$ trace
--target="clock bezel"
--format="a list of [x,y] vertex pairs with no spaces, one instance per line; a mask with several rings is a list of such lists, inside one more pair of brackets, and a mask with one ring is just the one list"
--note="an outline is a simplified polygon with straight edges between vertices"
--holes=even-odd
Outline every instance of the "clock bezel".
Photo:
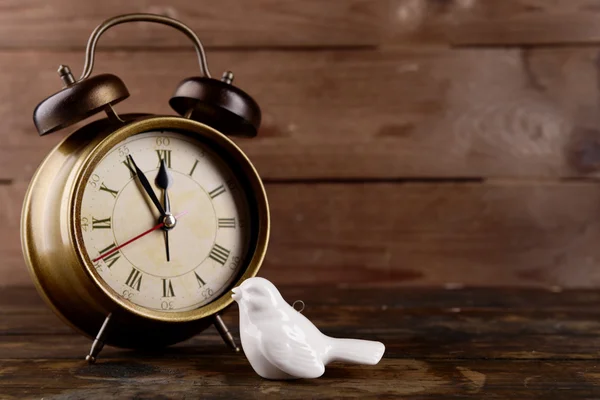
[[[75,184],[69,198],[69,211],[67,223],[71,240],[75,247],[75,252],[86,273],[94,283],[111,301],[123,309],[145,318],[166,322],[188,322],[207,318],[221,311],[233,303],[230,292],[231,288],[237,286],[247,279],[256,275],[264,259],[268,244],[270,225],[269,210],[265,190],[259,175],[250,161],[238,146],[223,134],[204,124],[180,117],[166,116],[152,116],[131,122],[116,130],[96,145],[83,161],[75,178]],[[81,228],[75,223],[81,212],[82,201],[85,187],[96,167],[105,155],[125,140],[133,135],[160,130],[167,130],[186,134],[190,136],[199,135],[198,140],[206,143],[225,160],[233,161],[236,178],[245,186],[244,191],[250,202],[250,213],[257,212],[252,221],[255,225],[248,250],[249,259],[223,293],[211,302],[196,309],[185,311],[159,311],[140,306],[124,298],[107,284],[95,269],[92,262],[85,249]],[[239,172],[243,176],[236,176]]]

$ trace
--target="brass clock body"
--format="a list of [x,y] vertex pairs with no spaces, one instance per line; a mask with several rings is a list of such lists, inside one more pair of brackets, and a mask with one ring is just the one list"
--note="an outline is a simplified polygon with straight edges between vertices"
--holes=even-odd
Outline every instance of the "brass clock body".
[[[229,290],[244,280],[257,274],[266,253],[270,227],[268,203],[262,182],[252,164],[240,149],[222,133],[204,124],[187,118],[171,116],[122,116],[126,123],[112,117],[93,122],[70,135],[49,154],[35,173],[25,199],[22,217],[22,244],[26,262],[37,289],[57,315],[86,337],[95,338],[109,314],[111,319],[103,342],[111,345],[133,348],[165,346],[188,338],[214,323],[215,316],[233,302]],[[168,130],[183,133],[213,146],[227,163],[235,167],[251,205],[252,215],[252,244],[245,262],[230,288],[209,304],[187,311],[166,313],[141,307],[125,299],[103,282],[83,248],[81,234],[75,227],[80,210],[83,190],[95,165],[103,156],[126,138],[155,130]]]
[[[227,136],[255,137],[261,122],[261,110],[253,98],[233,84],[234,74],[227,70],[220,80],[211,77],[202,43],[189,27],[172,18],[151,14],[125,14],[103,21],[91,34],[86,47],[84,68],[80,78],[76,80],[68,66],[62,65],[57,69],[64,88],[42,101],[34,110],[33,120],[40,136],[51,134],[103,111],[108,117],[89,124],[73,133],[53,149],[35,173],[24,201],[21,226],[22,246],[25,260],[38,291],[59,317],[82,334],[95,339],[86,360],[93,363],[104,344],[130,348],[159,347],[185,340],[213,323],[229,347],[239,349],[219,314],[232,303],[230,289],[257,273],[265,256],[270,230],[268,205],[263,185],[255,169],[246,156]],[[200,76],[183,79],[168,102],[179,116],[156,116],[145,114],[118,115],[113,106],[130,97],[125,84],[117,75],[105,74],[92,76],[96,45],[101,35],[113,26],[133,22],[148,22],[166,25],[183,33],[193,43],[199,62]],[[127,146],[135,144],[143,165],[150,172],[147,139],[156,134],[172,138],[184,158],[192,154],[193,166],[188,176],[171,168],[170,150],[155,148],[159,159],[159,173],[155,172],[155,183],[163,198],[159,200],[143,170],[139,169]],[[120,179],[122,191],[108,190],[116,201],[111,205],[91,191],[109,189],[93,185],[96,168]],[[83,216],[84,208],[92,220],[91,232],[98,221],[89,210],[102,211],[102,227],[111,233],[98,238],[113,242],[107,248],[87,232],[89,219]],[[156,229],[161,229],[166,257],[157,257],[156,235],[147,237],[146,247],[128,247],[128,256],[122,248]],[[129,228],[141,228],[157,210],[159,222],[150,230],[132,238]],[[179,199],[187,210],[171,214],[168,193],[172,190],[182,195]],[[206,210],[193,221],[176,229],[178,218],[194,209]],[[133,269],[123,284],[123,276],[128,270],[112,270],[117,255]],[[140,291],[143,265],[151,289],[162,285],[162,291]],[[200,178],[191,176],[206,151],[209,155]],[[171,233],[180,239],[174,243],[180,252],[174,261],[170,256]],[[227,175],[230,179],[209,191],[198,180],[211,184]],[[207,284],[197,272],[211,276],[216,289],[192,286]],[[145,200],[151,199],[156,209],[140,215]],[[124,177],[112,167],[125,163],[131,174]],[[176,299],[171,280],[177,280],[183,293]],[[218,204],[211,200],[231,188],[229,200],[222,198]],[[230,240],[231,252],[216,242],[217,238]],[[220,236],[221,228],[233,228],[234,235]],[[174,174],[179,174],[180,181],[171,188]],[[227,271],[218,269],[225,266],[231,253],[232,259]],[[204,269],[204,261],[217,261]],[[208,208],[212,210],[212,219],[206,217]],[[135,191],[136,185],[143,187],[143,192]],[[114,229],[113,222],[120,224],[121,229]],[[235,214],[240,217],[237,231]],[[244,202],[239,202],[236,196],[243,196]],[[198,280],[190,282],[188,275]],[[135,287],[129,279],[136,279]]]

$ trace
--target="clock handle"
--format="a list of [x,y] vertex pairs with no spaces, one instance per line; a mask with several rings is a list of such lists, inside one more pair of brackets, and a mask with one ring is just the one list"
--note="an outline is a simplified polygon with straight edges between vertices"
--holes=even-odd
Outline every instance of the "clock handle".
[[85,65],[81,76],[77,81],[68,67],[62,64],[58,71],[63,84],[63,89],[44,100],[35,108],[33,118],[39,135],[45,135],[70,126],[101,111],[106,111],[111,119],[118,124],[122,122],[111,107],[130,95],[121,79],[114,75],[104,74],[90,77],[94,66],[96,45],[101,35],[109,29],[117,25],[132,22],[151,22],[166,25],[176,29],[185,34],[192,42],[196,51],[202,76],[188,78],[181,82],[169,102],[172,108],[180,115],[208,125],[226,135],[248,137],[256,137],[261,121],[261,113],[260,108],[254,99],[242,90],[232,85],[233,75],[230,71],[226,72],[221,80],[211,78],[203,45],[194,31],[180,21],[165,16],[142,13],[136,13],[117,16],[106,20],[96,27],[88,39],[85,54]]
[[86,48],[84,69],[81,76],[77,82],[79,82],[89,77],[93,71],[96,45],[101,35],[110,28],[120,24],[132,22],[151,22],[166,25],[176,29],[185,34],[193,43],[197,54],[201,72],[204,77],[210,78],[206,55],[202,44],[195,32],[186,25],[175,19],[160,15],[141,13],[134,13],[132,14],[125,14],[108,19],[96,27],[90,36]]

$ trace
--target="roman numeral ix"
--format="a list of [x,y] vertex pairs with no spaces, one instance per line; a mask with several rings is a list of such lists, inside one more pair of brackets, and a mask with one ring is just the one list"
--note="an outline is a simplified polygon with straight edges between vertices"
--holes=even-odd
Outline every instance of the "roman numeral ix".
[[104,219],[97,219],[94,217],[92,217],[92,229],[110,229],[111,227],[111,217]]

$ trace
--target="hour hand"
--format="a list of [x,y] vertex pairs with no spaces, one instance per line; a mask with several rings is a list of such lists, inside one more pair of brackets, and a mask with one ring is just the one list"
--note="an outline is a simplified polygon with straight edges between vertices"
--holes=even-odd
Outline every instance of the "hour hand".
[[[171,185],[173,181],[172,177],[168,171],[165,160],[162,158],[158,173],[155,180],[156,185],[163,190],[163,202],[165,213],[165,218],[171,218],[170,203],[168,193],[168,189]],[[164,234],[166,254],[167,261],[170,261],[169,236],[169,229],[171,229],[175,226],[167,226],[164,230]]]
[[157,197],[149,182],[142,171],[139,169],[131,155],[128,155],[127,157],[133,166],[136,172],[136,176],[137,176],[140,183],[149,197],[160,213],[163,218],[165,215],[165,211],[163,207]]
[[161,161],[159,170],[155,180],[156,186],[163,190],[164,195],[163,197],[163,201],[165,213],[170,213],[170,203],[167,190],[171,187],[173,181],[172,177],[167,168],[166,163],[163,158]]

